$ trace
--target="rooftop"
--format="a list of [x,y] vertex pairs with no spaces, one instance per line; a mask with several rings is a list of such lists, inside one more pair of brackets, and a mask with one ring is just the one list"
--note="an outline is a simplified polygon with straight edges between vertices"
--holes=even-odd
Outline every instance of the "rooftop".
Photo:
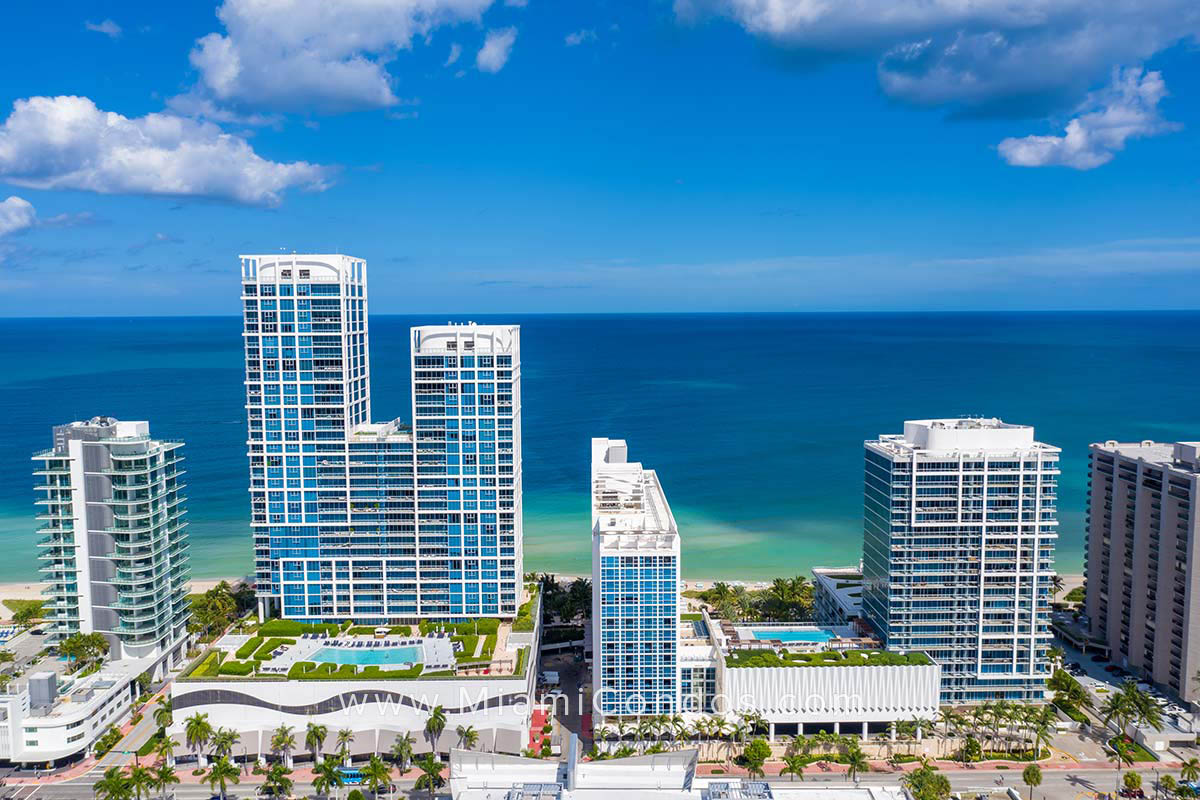
[[868,446],[894,454],[934,453],[959,454],[979,453],[991,455],[1035,451],[1058,453],[1060,449],[1035,441],[1033,426],[1006,423],[998,418],[961,417],[914,420],[905,421],[903,434],[883,434],[876,440],[867,442]]
[[655,471],[644,469],[640,462],[627,462],[627,446],[624,440],[593,438],[592,443],[592,520],[594,533],[653,533],[678,535],[678,528]]
[[1200,442],[1186,442],[1164,443],[1146,440],[1136,443],[1122,443],[1112,440],[1092,444],[1091,448],[1119,455],[1126,458],[1142,460],[1152,465],[1195,473],[1200,473]]

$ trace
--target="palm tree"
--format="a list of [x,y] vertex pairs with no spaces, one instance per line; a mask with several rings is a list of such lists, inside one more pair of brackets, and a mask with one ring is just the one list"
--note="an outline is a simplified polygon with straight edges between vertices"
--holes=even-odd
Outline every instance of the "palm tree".
[[154,783],[153,774],[149,767],[135,766],[130,768],[128,779],[134,793],[135,800],[141,800],[144,793],[147,798],[151,796]]
[[1055,573],[1050,580],[1050,586],[1052,594],[1052,598],[1054,598],[1065,589],[1065,584],[1061,576]]
[[290,796],[294,783],[290,776],[290,771],[284,764],[276,762],[267,769],[262,788],[265,793],[278,797],[285,797]]
[[350,747],[354,739],[354,734],[352,730],[348,729],[340,729],[337,734],[336,743],[338,749],[339,757],[345,766],[349,766]]
[[205,755],[202,751],[205,745],[209,742],[213,735],[213,729],[208,720],[208,715],[203,713],[197,713],[185,721],[185,739],[188,747],[196,753],[199,767],[203,769],[206,765]]
[[391,750],[391,755],[396,763],[400,775],[403,776],[408,770],[414,755],[413,750],[415,745],[415,741],[409,732],[405,732],[402,736],[398,736],[393,743]]
[[472,726],[465,726],[459,725],[455,731],[459,739],[459,744],[460,748],[470,750],[478,743],[479,735],[478,731]]
[[441,776],[444,766],[432,752],[425,755],[426,756],[415,763],[422,773],[418,778],[414,786],[416,790],[427,787],[430,799],[433,800],[435,790],[443,783]]
[[155,744],[154,749],[155,754],[169,766],[173,767],[175,763],[174,760],[174,752],[176,745],[173,739],[168,736],[164,736]]
[[161,793],[161,797],[165,799],[168,787],[180,783],[180,779],[177,775],[173,766],[165,762],[161,762],[153,768],[153,786]]
[[391,770],[388,764],[376,755],[372,755],[368,763],[362,769],[362,775],[366,786],[374,795],[378,795],[380,790],[390,785],[391,781]]
[[429,739],[432,751],[436,752],[438,740],[445,729],[447,722],[446,715],[443,706],[437,705],[431,710],[430,715],[425,725],[424,730],[427,738]]
[[173,724],[173,702],[171,698],[167,696],[161,696],[158,701],[158,705],[153,714],[154,723],[165,733],[165,730]]
[[104,776],[93,785],[94,796],[98,800],[134,800],[134,788],[120,767],[112,767],[104,772]]
[[1182,762],[1181,767],[1181,777],[1183,781],[1192,782],[1200,780],[1200,758],[1192,757]]
[[231,762],[227,757],[222,757],[213,762],[205,779],[212,790],[216,792],[218,785],[221,800],[226,800],[228,783],[236,784],[240,782],[238,767]]
[[290,769],[292,765],[291,752],[295,745],[295,739],[292,726],[280,725],[274,732],[271,742],[271,751],[280,754],[286,767]]
[[804,777],[803,770],[806,763],[806,759],[799,755],[789,755],[784,757],[784,766],[780,771],[780,776],[787,774],[792,775],[793,782],[797,776],[803,781]]
[[870,768],[869,762],[863,752],[858,748],[854,746],[847,755],[847,761],[848,769],[847,776],[849,780],[857,782],[857,777],[860,772],[868,772]]
[[1174,797],[1178,788],[1177,782],[1173,776],[1169,775],[1163,775],[1158,782],[1158,788],[1160,788],[1168,800]]
[[215,756],[218,758],[231,755],[235,746],[240,738],[239,734],[232,729],[218,728],[212,737],[211,742]]
[[311,753],[313,765],[320,760],[321,749],[328,732],[327,726],[315,723],[311,721],[306,725],[305,742],[305,746]]
[[313,766],[313,786],[318,794],[328,796],[330,789],[338,789],[345,785],[344,778],[336,761],[326,757]]
[[1030,787],[1030,800],[1033,800],[1033,790],[1042,783],[1043,776],[1040,768],[1036,763],[1032,763],[1025,767],[1022,773],[1022,779],[1024,783]]
[[1130,744],[1125,741],[1122,733],[1113,739],[1113,749],[1116,756],[1117,784],[1118,793],[1120,789],[1120,778],[1123,765],[1127,764],[1132,768],[1133,760],[1133,750]]

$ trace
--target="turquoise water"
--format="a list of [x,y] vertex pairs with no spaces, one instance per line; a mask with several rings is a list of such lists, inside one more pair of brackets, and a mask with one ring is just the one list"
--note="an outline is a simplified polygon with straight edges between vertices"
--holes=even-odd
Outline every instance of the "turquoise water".
[[[858,562],[861,548],[863,439],[901,430],[903,419],[960,414],[991,414],[1036,426],[1039,438],[1062,447],[1060,570],[1081,572],[1088,443],[1108,439],[1200,440],[1200,313],[1166,313],[784,314],[460,316],[484,322],[506,321],[523,325],[524,497],[527,569],[590,574],[589,438],[598,435],[628,438],[631,457],[657,469],[684,537],[683,575],[697,579],[759,579]],[[249,536],[240,320],[228,318],[0,320],[0,417],[5,423],[0,453],[0,582],[37,580],[31,453],[49,447],[52,424],[102,413],[150,421],[156,436],[185,439],[194,574],[201,578],[244,574],[253,562]],[[375,307],[370,328],[374,418],[410,417],[408,326],[447,322],[448,316],[388,316]]]
[[833,634],[824,630],[784,630],[762,629],[752,629],[753,638],[760,640],[777,640],[783,642],[797,642],[824,643],[834,638]]
[[363,665],[392,665],[405,663],[410,664],[422,661],[422,648],[414,646],[355,648],[323,647],[310,656],[312,661],[329,663]]

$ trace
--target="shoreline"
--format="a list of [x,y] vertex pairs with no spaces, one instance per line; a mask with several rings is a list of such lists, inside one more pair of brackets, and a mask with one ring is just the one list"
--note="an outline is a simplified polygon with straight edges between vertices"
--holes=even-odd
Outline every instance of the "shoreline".
[[[42,591],[44,584],[37,582],[12,582],[10,583],[0,583],[0,601],[7,600],[39,600],[43,599]],[[250,576],[238,577],[210,578],[194,579],[190,581],[189,592],[193,594],[205,592],[215,587],[222,581],[228,582],[231,586],[250,578]],[[0,611],[1,616],[6,611]]]
[[[41,593],[44,585],[38,582],[11,582],[0,584],[0,600],[39,600],[43,597]],[[723,581],[713,580],[685,579],[681,582],[683,591],[711,588],[715,582],[724,582],[734,586],[741,586],[749,588],[764,588],[770,585],[770,581],[748,579],[744,580],[732,579]],[[215,587],[222,581],[228,582],[231,586],[246,580],[252,580],[252,575],[241,577],[205,578],[193,579],[190,583],[189,593],[195,594],[205,592]],[[1061,575],[1065,586],[1062,595],[1083,584],[1084,576],[1081,574]],[[590,575],[582,575],[551,572],[556,578],[567,582],[579,578],[590,579]]]

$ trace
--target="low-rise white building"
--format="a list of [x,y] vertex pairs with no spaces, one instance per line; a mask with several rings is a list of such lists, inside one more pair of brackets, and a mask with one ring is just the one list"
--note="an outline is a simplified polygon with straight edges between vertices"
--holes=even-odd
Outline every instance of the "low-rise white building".
[[449,781],[452,800],[606,800],[617,797],[627,800],[906,800],[907,796],[899,786],[868,787],[769,783],[725,778],[704,778],[696,775],[698,752],[692,749],[592,762],[580,761],[577,756],[578,749],[572,740],[566,761],[556,762],[455,749],[451,754]]
[[52,672],[31,673],[20,685],[10,684],[6,693],[0,695],[0,762],[41,767],[58,767],[79,759],[91,751],[96,741],[114,725],[119,726],[127,721],[133,703],[141,693],[136,678],[153,665],[153,659],[112,662],[99,671],[81,679],[60,676]]

